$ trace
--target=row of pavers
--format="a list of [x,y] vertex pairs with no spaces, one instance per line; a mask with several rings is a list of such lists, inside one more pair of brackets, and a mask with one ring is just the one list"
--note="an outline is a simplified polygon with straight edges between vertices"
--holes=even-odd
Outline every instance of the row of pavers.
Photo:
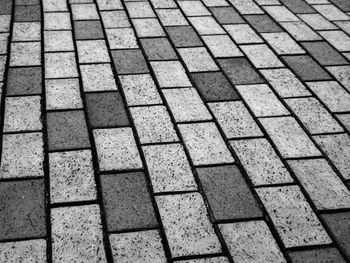
[[[18,256],[60,262],[80,261],[159,262],[178,260],[185,262],[215,262],[247,261],[278,262],[304,260],[309,257],[317,259],[327,256],[338,262],[349,255],[346,223],[349,216],[349,191],[346,181],[349,177],[349,98],[347,76],[349,72],[347,53],[350,49],[346,30],[347,14],[329,3],[284,1],[285,7],[274,1],[263,1],[260,7],[252,1],[154,1],[148,2],[82,1],[44,1],[42,6],[35,1],[23,3],[19,1],[15,9],[6,88],[1,167],[2,187],[7,211],[3,215],[3,257],[9,261]],[[9,21],[10,15],[4,15],[4,20]],[[305,246],[317,246],[309,251]],[[296,16],[292,13],[308,13]]]

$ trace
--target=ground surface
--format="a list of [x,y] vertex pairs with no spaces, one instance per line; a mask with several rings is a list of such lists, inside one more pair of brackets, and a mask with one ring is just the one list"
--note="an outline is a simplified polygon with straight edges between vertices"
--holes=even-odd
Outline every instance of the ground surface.
[[193,262],[213,263],[238,262],[343,262],[350,260],[350,36],[350,0],[209,0],[195,1],[151,0],[147,1],[119,0],[0,0],[0,83],[2,87],[0,151],[0,262]]

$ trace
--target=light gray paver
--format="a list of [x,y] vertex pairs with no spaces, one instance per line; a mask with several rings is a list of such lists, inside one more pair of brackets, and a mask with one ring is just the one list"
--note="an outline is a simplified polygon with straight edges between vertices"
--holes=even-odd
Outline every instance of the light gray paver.
[[238,44],[253,43],[263,43],[262,39],[258,36],[248,24],[237,24],[233,25],[224,25],[224,27],[230,35]]
[[72,52],[62,52],[58,53],[45,53],[45,77],[48,78],[63,78],[78,77],[78,74],[76,66],[75,54]]
[[241,14],[259,14],[263,13],[263,9],[262,11],[259,6],[252,0],[229,0],[232,5],[234,5]]
[[319,34],[323,37],[332,45],[339,51],[350,51],[350,37],[340,30],[334,30],[332,31],[319,31]]
[[337,29],[337,27],[329,21],[319,14],[299,14],[298,16],[306,23],[315,30],[322,30],[333,29]]
[[155,15],[149,3],[147,2],[126,2],[125,4],[129,14],[131,18],[140,18],[155,17]]
[[330,4],[328,5],[313,5],[313,9],[314,8],[322,15],[327,19],[331,21],[334,20],[349,20],[349,16],[347,15],[335,6],[335,5]]
[[62,11],[67,11],[67,8],[66,1],[62,0],[44,0],[43,3],[43,8],[44,12]]
[[214,71],[218,70],[218,68],[215,63],[214,61],[204,47],[200,47],[196,48],[179,48],[178,50],[187,67],[190,72],[210,71]]
[[41,63],[41,47],[40,42],[19,42],[17,43],[12,43],[11,46],[10,65],[13,66],[23,66],[36,65],[40,65]]
[[178,2],[181,8],[184,12],[186,16],[206,16],[211,15],[211,14],[201,1],[180,1]]
[[228,35],[214,35],[212,36],[203,36],[204,41],[215,57],[230,57],[243,56],[243,55],[239,50],[238,48],[229,37]]
[[77,46],[79,61],[79,63],[88,63],[105,62],[109,62],[110,60],[107,49],[106,44],[104,40],[86,40],[84,41],[78,41],[76,42]]
[[70,31],[44,31],[44,36],[45,42],[44,40],[45,46],[45,52],[58,51],[74,51],[74,47],[73,43],[72,34]]
[[285,32],[280,32],[278,33],[262,33],[263,38],[266,40],[279,55],[286,54],[301,54],[306,52]]
[[138,46],[134,32],[132,28],[116,28],[114,29],[107,29],[106,31],[109,43],[111,49],[123,49],[134,48],[138,48]]
[[15,22],[13,28],[13,34],[12,41],[40,41],[41,36],[40,33],[41,26],[39,22]]
[[283,65],[277,57],[272,51],[273,50],[269,49],[267,45],[262,44],[260,45],[244,45],[240,46],[242,50],[251,61],[257,68],[267,68],[282,67]]
[[109,28],[115,28],[130,27],[130,23],[126,14],[125,11],[121,10],[116,10],[118,11],[102,11],[101,14],[102,20],[104,25],[106,29]]
[[94,20],[94,19],[98,20],[99,18],[96,8],[95,4],[75,4],[71,6],[73,16],[73,20]]
[[297,41],[304,41],[321,40],[322,38],[313,30],[309,27],[303,22],[299,21],[301,22],[285,22],[281,23],[285,30],[291,34]]
[[132,22],[134,24],[136,32],[139,38],[140,37],[148,37],[165,36],[165,33],[162,28],[157,19],[153,18],[148,18],[146,19],[133,19]]
[[249,263],[252,262],[262,262],[260,263],[269,262],[274,262],[279,263],[286,262],[281,252],[268,227],[264,221],[250,221],[246,222],[223,224],[219,225],[222,234],[228,246],[230,254],[235,262]]
[[179,128],[194,164],[195,165],[213,164],[226,163],[230,163],[234,162],[234,160],[230,153],[221,136],[217,128],[213,122],[205,122],[207,123],[183,124],[178,125]]
[[47,30],[70,30],[71,28],[71,23],[70,16],[68,12],[56,12],[54,13],[44,13],[44,29]]
[[327,67],[327,68],[336,79],[350,92],[350,66],[336,66],[332,67]]
[[277,187],[261,188],[256,190],[269,214],[286,248],[298,246],[327,244],[331,243],[331,239],[326,232],[304,197],[298,186],[286,186],[282,187]]
[[189,193],[189,194],[157,196],[156,199],[163,224],[167,239],[169,243],[170,249],[173,257],[213,253],[221,252],[221,246],[208,217],[205,205],[201,196],[199,193]]
[[284,6],[265,6],[264,8],[266,12],[270,14],[275,20],[279,22],[292,21],[299,21],[299,18],[297,17],[290,11]]
[[225,34],[225,32],[217,22],[210,16],[207,16],[203,17],[189,17],[190,22],[191,22],[194,27],[198,32],[201,35],[221,34]]
[[350,192],[340,179],[334,172],[325,159],[315,159],[311,160],[292,160],[288,162],[295,174],[318,209],[333,209],[350,208]]
[[188,23],[183,15],[179,9],[160,9],[156,10],[158,16],[161,22],[164,26],[175,26],[188,25]]
[[0,260],[3,262],[12,263],[24,262],[28,262],[46,263],[46,240],[42,239],[32,239],[34,240],[17,241],[1,243],[0,246]]
[[81,74],[83,83],[83,87],[85,92],[96,91],[100,91],[117,90],[116,82],[115,81],[111,66],[110,64],[90,64],[88,65],[80,65]]
[[160,87],[164,88],[169,87],[183,87],[183,86],[187,87],[192,86],[186,74],[185,69],[184,69],[179,61],[159,61],[155,62],[151,62],[151,65],[154,71],[160,86]]

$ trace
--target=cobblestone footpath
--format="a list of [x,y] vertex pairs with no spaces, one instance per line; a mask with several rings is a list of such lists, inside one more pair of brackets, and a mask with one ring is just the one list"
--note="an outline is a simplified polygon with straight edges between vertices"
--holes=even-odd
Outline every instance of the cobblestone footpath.
[[0,0],[0,85],[1,89],[0,142],[0,262],[86,262],[147,263],[176,262],[180,263],[275,262],[340,263],[350,261],[350,0],[32,0]]

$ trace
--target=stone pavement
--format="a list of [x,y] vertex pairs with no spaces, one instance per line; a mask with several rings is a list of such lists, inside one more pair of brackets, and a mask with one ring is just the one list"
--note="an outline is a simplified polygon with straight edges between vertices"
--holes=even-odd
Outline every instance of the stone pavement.
[[2,87],[0,125],[0,262],[150,262],[208,263],[241,262],[347,262],[350,258],[350,0],[43,0],[0,0],[0,83]]

